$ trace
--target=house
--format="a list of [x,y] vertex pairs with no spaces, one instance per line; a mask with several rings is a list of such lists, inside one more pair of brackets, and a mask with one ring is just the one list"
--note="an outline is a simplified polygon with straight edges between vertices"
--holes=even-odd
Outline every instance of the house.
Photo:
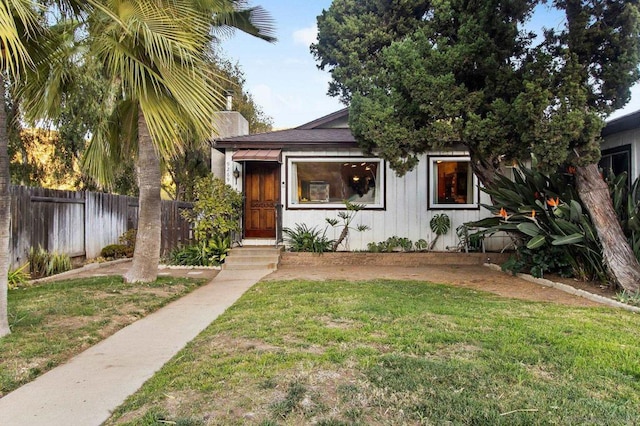
[[[336,218],[338,213],[345,210],[344,200],[365,204],[365,209],[357,213],[353,226],[366,225],[370,229],[362,232],[350,231],[348,245],[338,249],[365,250],[368,243],[384,241],[393,236],[405,237],[415,242],[420,239],[430,241],[435,237],[430,228],[430,220],[437,214],[446,213],[451,221],[451,228],[447,234],[440,237],[434,249],[443,251],[457,248],[460,241],[455,228],[466,222],[478,220],[491,214],[479,205],[490,202],[489,197],[479,190],[478,180],[471,170],[468,153],[462,146],[441,152],[434,152],[424,155],[416,169],[399,178],[383,159],[364,153],[358,146],[348,126],[348,110],[344,109],[292,129],[249,135],[239,135],[217,139],[213,143],[212,171],[245,195],[245,203],[242,228],[243,244],[273,244],[280,240],[283,227],[294,228],[297,223],[323,230],[328,227],[327,238],[336,239],[342,229],[329,227],[326,218]],[[505,242],[498,239],[488,245],[487,249],[501,248]],[[229,120],[243,120],[240,116]]]
[[615,175],[625,172],[629,174],[629,182],[632,183],[636,178],[640,177],[640,110],[634,112],[618,118],[608,121],[601,134],[603,139],[601,154],[601,159],[599,163],[600,168],[605,172],[612,170]]

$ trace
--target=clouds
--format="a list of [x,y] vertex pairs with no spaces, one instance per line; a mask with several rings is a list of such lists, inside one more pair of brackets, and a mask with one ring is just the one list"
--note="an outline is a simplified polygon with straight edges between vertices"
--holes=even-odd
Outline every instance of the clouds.
[[293,38],[294,44],[307,46],[307,47],[316,42],[318,33],[317,25],[313,25],[305,28],[299,29],[293,32]]

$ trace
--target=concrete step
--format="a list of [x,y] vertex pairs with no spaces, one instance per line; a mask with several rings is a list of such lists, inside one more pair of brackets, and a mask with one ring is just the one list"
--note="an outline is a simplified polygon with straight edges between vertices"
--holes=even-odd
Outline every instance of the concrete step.
[[279,262],[281,249],[274,247],[245,247],[235,248],[231,250],[225,260],[223,267],[226,270],[276,270]]

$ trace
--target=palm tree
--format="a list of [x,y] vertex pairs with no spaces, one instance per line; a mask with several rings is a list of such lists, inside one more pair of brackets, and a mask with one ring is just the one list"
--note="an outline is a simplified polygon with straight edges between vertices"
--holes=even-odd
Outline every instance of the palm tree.
[[110,120],[98,128],[86,153],[85,164],[91,173],[106,181],[112,169],[106,159],[115,160],[133,150],[136,154],[137,177],[140,191],[138,229],[133,264],[124,277],[127,282],[150,282],[156,279],[160,253],[161,219],[160,215],[161,159],[168,159],[182,148],[184,139],[190,138],[201,141],[210,138],[215,132],[212,120],[213,114],[222,107],[224,100],[221,89],[208,66],[206,55],[214,27],[237,22],[240,29],[272,42],[264,12],[258,8],[239,10],[240,1],[228,0],[192,1],[186,0],[130,1],[114,1],[104,1],[89,20],[89,52],[103,64],[105,74],[112,80],[113,96],[108,103],[114,105]]
[[32,66],[32,62],[29,50],[29,46],[42,31],[38,17],[36,4],[30,0],[0,0],[0,21],[2,28],[0,32],[0,184],[0,338],[10,333],[8,322],[7,302],[9,258],[10,216],[11,212],[9,191],[10,185],[8,150],[7,115],[5,110],[6,100],[6,88],[10,79],[19,79],[26,69]]

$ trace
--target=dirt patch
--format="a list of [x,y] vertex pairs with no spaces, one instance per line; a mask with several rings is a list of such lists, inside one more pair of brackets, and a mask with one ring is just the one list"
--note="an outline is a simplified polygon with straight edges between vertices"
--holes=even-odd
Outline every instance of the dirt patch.
[[[439,265],[410,267],[362,265],[342,265],[316,266],[304,268],[292,265],[281,265],[279,269],[263,279],[268,280],[292,280],[296,279],[315,280],[340,280],[359,281],[377,279],[412,280],[446,284],[490,292],[505,297],[533,301],[551,302],[571,306],[603,306],[602,304],[549,287],[545,287],[499,271],[495,271],[481,265]],[[612,296],[612,291],[599,287],[593,283],[579,283],[587,289],[592,289],[596,293],[603,292],[608,296]],[[573,285],[570,279],[567,284]]]

